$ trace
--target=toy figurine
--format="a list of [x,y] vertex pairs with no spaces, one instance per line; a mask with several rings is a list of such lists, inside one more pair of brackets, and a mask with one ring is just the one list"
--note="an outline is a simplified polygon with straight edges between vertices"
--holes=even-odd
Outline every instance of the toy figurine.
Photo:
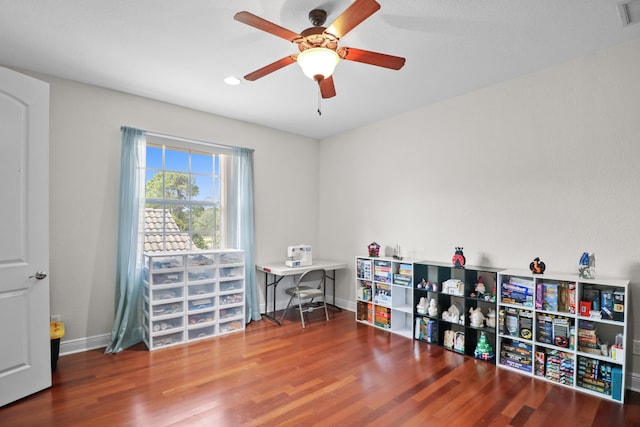
[[402,260],[403,258],[400,245],[396,245],[394,249],[393,258],[398,260]]
[[428,311],[428,315],[432,317],[437,317],[438,313],[438,309],[435,298],[432,298],[429,303]]
[[494,309],[490,308],[489,307],[486,317],[485,322],[487,327],[490,328],[495,328],[496,326],[496,313]]
[[427,304],[426,299],[425,297],[421,297],[416,307],[416,311],[420,314],[427,314]]
[[481,308],[479,307],[475,309],[471,306],[469,310],[470,316],[469,314],[470,322],[470,326],[480,328],[484,327],[485,317],[481,310]]
[[475,297],[481,299],[485,299],[486,289],[483,278],[480,276],[477,281],[474,287],[474,291],[470,293],[470,295],[468,296]]
[[463,253],[463,247],[457,247],[456,246],[454,255],[452,259],[452,262],[456,268],[463,268],[466,262],[466,260]]
[[579,263],[579,277],[586,279],[595,279],[595,255],[592,253],[584,252],[581,257]]
[[537,257],[530,263],[529,267],[533,274],[543,274],[546,268],[545,263],[541,261],[539,257]]
[[371,257],[378,257],[379,255],[380,245],[375,242],[372,242],[372,243],[368,245],[368,250],[370,258]]
[[491,360],[494,356],[494,352],[484,332],[481,332],[480,338],[474,352],[474,357],[479,359],[486,360]]

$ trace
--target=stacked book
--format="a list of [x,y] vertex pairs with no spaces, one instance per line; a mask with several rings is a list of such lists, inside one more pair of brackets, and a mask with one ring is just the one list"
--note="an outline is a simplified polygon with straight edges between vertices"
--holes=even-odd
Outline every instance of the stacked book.
[[572,354],[555,350],[551,350],[546,356],[546,364],[545,377],[550,380],[559,383],[567,385],[573,385],[574,364],[573,363]]
[[612,365],[609,363],[594,359],[588,359],[584,357],[578,357],[577,385],[584,388],[608,395],[612,395]]
[[579,320],[578,335],[577,339],[578,343],[578,350],[585,353],[596,354],[601,354],[599,345],[599,341],[595,327],[594,322]]
[[399,266],[398,273],[394,274],[394,284],[399,285],[407,286],[411,286],[413,267],[411,264],[401,263]]
[[504,339],[501,343],[500,356],[500,362],[502,365],[511,367],[528,373],[532,373],[532,346],[526,343]]
[[386,283],[391,283],[391,262],[387,261],[377,260],[374,263],[374,280],[379,282]]
[[389,329],[391,326],[391,312],[389,308],[384,307],[376,306],[375,310],[375,314],[374,323],[377,326]]

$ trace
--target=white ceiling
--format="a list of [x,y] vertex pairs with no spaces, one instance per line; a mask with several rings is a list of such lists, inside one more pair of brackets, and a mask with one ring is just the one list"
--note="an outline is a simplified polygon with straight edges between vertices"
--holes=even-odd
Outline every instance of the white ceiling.
[[378,0],[382,8],[340,40],[340,45],[407,57],[406,67],[398,71],[342,60],[334,74],[337,97],[321,101],[322,116],[318,116],[317,84],[304,76],[295,63],[254,82],[244,81],[238,86],[227,86],[223,77],[244,75],[298,50],[285,40],[235,21],[232,16],[243,9],[298,33],[309,26],[308,11],[321,7],[328,12],[327,26],[353,2],[347,0],[0,0],[0,65],[20,68],[109,88],[320,139],[388,117],[569,60],[626,41],[640,38],[640,24],[622,27],[616,0]]

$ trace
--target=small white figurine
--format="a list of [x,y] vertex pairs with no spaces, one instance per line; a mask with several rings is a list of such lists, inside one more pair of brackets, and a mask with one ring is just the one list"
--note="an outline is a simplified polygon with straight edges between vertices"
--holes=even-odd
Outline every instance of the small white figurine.
[[[443,312],[442,315],[442,319],[452,323],[459,323],[460,315],[460,310],[459,306],[455,303],[453,303],[449,308],[449,309]],[[464,314],[462,316],[464,319]]]
[[496,326],[496,313],[494,309],[490,308],[489,308],[486,316],[485,323],[486,321],[486,326],[490,328],[495,328]]
[[438,314],[438,309],[435,298],[432,298],[429,303],[428,311],[428,315],[432,317],[436,317]]
[[426,299],[425,297],[421,297],[416,307],[416,311],[420,314],[427,314],[427,304]]
[[470,325],[473,327],[477,327],[479,328],[484,327],[485,317],[481,310],[481,308],[479,307],[475,309],[471,306],[469,310],[470,316]]

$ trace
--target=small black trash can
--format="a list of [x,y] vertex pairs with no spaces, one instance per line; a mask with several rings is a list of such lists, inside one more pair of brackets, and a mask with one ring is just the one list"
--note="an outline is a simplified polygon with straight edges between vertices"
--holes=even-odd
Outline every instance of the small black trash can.
[[59,356],[60,338],[55,338],[57,339],[51,339],[51,373],[55,372],[57,368],[57,364]]

